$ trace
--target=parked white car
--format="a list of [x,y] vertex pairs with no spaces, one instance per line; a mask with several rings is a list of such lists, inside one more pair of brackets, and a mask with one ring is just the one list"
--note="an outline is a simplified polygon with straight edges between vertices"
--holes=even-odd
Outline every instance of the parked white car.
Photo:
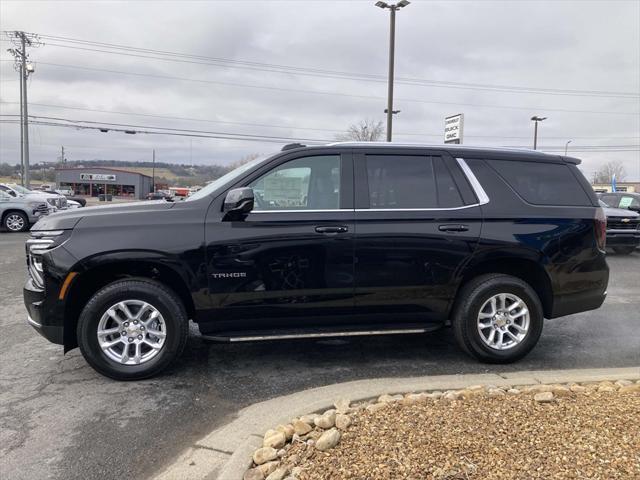
[[67,197],[54,193],[30,190],[17,184],[10,184],[0,183],[0,190],[15,198],[22,196],[29,196],[35,199],[35,195],[40,199],[42,199],[57,210],[66,210],[68,207]]

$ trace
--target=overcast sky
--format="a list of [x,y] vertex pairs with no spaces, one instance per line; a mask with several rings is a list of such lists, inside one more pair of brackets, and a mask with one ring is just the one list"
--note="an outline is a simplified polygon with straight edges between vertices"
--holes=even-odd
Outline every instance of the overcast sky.
[[[338,133],[363,118],[384,120],[386,82],[318,76],[308,69],[338,71],[379,76],[387,74],[389,13],[374,6],[374,1],[143,1],[1,1],[0,10],[1,29],[246,62],[301,67],[305,75],[270,72],[237,63],[200,61],[173,55],[178,62],[69,48],[82,44],[43,37],[44,45],[29,52],[37,71],[29,78],[30,115],[155,127],[324,140],[333,140]],[[640,180],[640,1],[415,1],[397,14],[396,77],[473,84],[481,89],[445,88],[441,86],[396,84],[395,108],[401,110],[394,123],[394,141],[442,143],[444,116],[465,113],[465,145],[532,146],[532,114],[549,117],[540,125],[539,149],[562,149],[570,139],[569,152],[583,159],[583,169],[589,177],[603,161],[622,160],[630,179]],[[97,159],[150,160],[153,147],[159,161],[186,163],[230,163],[250,153],[268,153],[279,149],[283,143],[118,133],[35,125],[30,128],[32,162],[55,161],[63,144],[69,160]],[[1,58],[0,108],[3,115],[19,114],[19,86],[11,55],[5,51],[12,45],[3,36]],[[0,123],[0,162],[19,163],[19,126]],[[486,90],[485,85],[549,89],[549,93]],[[569,90],[611,93],[580,95],[557,94]],[[593,152],[595,146],[619,151]]]

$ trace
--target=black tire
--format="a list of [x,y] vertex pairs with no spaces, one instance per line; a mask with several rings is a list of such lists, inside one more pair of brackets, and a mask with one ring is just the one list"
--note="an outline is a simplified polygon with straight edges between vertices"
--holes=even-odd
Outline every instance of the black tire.
[[629,255],[633,253],[637,247],[633,246],[626,246],[624,247],[612,247],[615,253],[621,255]]
[[[27,216],[24,212],[18,211],[11,211],[4,215],[2,226],[8,231],[12,233],[24,232],[29,229],[29,221]],[[21,226],[16,228],[15,220],[21,222]]]
[[[77,340],[81,351],[86,360],[95,370],[104,375],[117,380],[137,380],[151,377],[168,367],[182,352],[186,344],[189,329],[186,311],[179,297],[171,290],[159,283],[146,279],[127,279],[114,282],[99,290],[84,307],[79,317],[77,331]],[[101,318],[108,309],[117,303],[126,300],[139,300],[151,304],[163,317],[166,329],[166,335],[163,346],[155,356],[144,363],[129,365],[119,363],[107,356],[98,343],[97,329]]]
[[[544,317],[543,310],[539,297],[529,284],[518,278],[503,274],[487,274],[475,278],[462,287],[459,293],[452,320],[454,333],[458,343],[465,352],[484,362],[491,363],[510,363],[521,359],[531,351],[538,341],[542,332]],[[491,297],[501,293],[511,294],[520,298],[525,304],[529,312],[529,327],[528,331],[520,343],[506,350],[499,350],[491,347],[484,342],[478,328],[478,318],[482,307]]]

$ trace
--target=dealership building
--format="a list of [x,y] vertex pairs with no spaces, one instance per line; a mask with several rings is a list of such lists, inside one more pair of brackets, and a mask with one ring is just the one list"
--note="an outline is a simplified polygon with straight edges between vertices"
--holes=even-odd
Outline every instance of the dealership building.
[[71,188],[77,195],[96,196],[103,194],[113,195],[115,197],[125,197],[139,199],[144,199],[152,190],[152,177],[137,172],[120,169],[101,167],[93,168],[63,168],[57,169],[55,175],[58,188]]

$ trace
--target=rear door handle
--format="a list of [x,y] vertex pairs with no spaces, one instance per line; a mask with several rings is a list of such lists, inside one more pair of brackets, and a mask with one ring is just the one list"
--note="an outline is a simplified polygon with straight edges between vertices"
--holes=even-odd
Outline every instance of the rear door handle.
[[438,229],[441,231],[446,232],[464,232],[469,230],[469,229],[468,225],[456,224],[447,224],[443,225],[439,225]]
[[314,228],[317,233],[327,234],[331,234],[344,233],[348,232],[348,227],[346,226],[318,226]]

